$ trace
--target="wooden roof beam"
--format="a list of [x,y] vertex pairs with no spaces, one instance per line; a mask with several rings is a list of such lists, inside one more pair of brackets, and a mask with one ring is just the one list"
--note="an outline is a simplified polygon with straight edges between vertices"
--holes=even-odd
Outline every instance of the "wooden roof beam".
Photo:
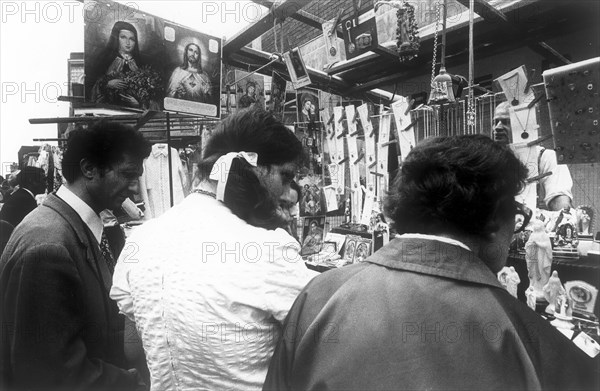
[[223,47],[223,54],[225,58],[238,51],[268,31],[273,27],[275,20],[280,19],[284,19],[295,14],[303,7],[308,4],[312,0],[282,0],[275,5],[275,8],[269,11],[256,22],[248,26],[228,40]]
[[[291,15],[290,17],[305,24],[318,30],[322,30],[322,24],[327,21],[301,9],[296,13]],[[266,7],[270,9],[275,2],[271,0],[252,0],[253,2]],[[337,36],[343,39],[343,34],[340,29],[336,29]]]
[[[389,103],[393,95],[386,91],[378,89],[373,89],[366,91],[354,91],[356,85],[345,81],[341,78],[337,76],[331,76],[322,71],[314,69],[310,67],[306,67],[312,82],[314,85],[325,91],[332,91],[337,94],[350,97],[354,97],[358,99],[366,99],[382,100],[386,103]],[[270,53],[258,50],[248,47],[243,47],[236,53],[230,56],[230,65],[238,66],[242,64],[247,64],[251,62],[258,66],[265,65],[272,58]],[[270,69],[274,69],[286,75],[287,75],[287,68],[283,62],[276,62],[259,72],[264,74],[269,75]],[[346,93],[352,91],[351,95]]]
[[[527,31],[519,26],[509,21],[505,14],[488,3],[484,0],[474,0],[474,12],[487,21],[497,23],[499,28],[505,29],[508,34],[513,34],[519,36],[525,41],[527,40]],[[550,60],[559,64],[570,64],[571,62],[543,41],[530,43],[527,46],[531,49],[545,58]],[[456,0],[468,9],[469,9],[469,0]]]

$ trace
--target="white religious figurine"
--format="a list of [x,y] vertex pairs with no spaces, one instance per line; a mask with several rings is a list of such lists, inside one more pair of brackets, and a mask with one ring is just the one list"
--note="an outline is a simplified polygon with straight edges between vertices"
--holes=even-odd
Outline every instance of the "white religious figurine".
[[528,271],[528,276],[530,280],[530,286],[537,301],[545,301],[544,297],[543,288],[546,284],[550,276],[552,261],[552,245],[549,237],[544,228],[544,223],[538,220],[533,222],[533,230],[525,246],[525,255]]
[[517,298],[517,292],[518,286],[521,281],[519,276],[513,266],[509,266],[509,272],[507,278],[507,285],[506,289],[513,297]]
[[515,270],[513,266],[509,267],[505,266],[499,273],[498,271],[497,277],[500,283],[513,297],[517,298],[517,292],[518,284],[520,283],[520,279],[518,274]]
[[543,291],[546,299],[549,303],[545,310],[546,313],[551,314],[555,314],[555,307],[557,299],[560,295],[564,295],[566,292],[559,278],[556,270],[555,269],[549,279],[547,284],[543,287]]
[[529,286],[525,292],[526,302],[527,306],[533,310],[535,311],[536,309],[536,298],[532,286]]
[[578,232],[585,235],[589,235],[591,233],[590,231],[590,227],[591,217],[586,209],[582,208],[578,208],[580,209],[577,209],[577,214],[579,226],[578,227]]
[[555,318],[551,323],[555,327],[559,328],[570,329],[569,330],[574,328],[572,321],[572,302],[566,294],[562,294],[557,297],[556,301],[555,312],[554,314]]

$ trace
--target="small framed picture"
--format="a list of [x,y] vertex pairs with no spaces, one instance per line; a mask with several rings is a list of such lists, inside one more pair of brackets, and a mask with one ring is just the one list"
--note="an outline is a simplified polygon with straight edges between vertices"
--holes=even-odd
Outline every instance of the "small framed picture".
[[284,57],[286,64],[294,89],[298,89],[311,84],[311,80],[301,55],[300,51],[298,47],[296,47],[285,53]]
[[364,238],[360,236],[354,235],[347,235],[346,238],[343,257],[348,263],[357,263],[363,261],[371,255],[372,239]]
[[357,241],[356,248],[354,258],[354,263],[362,262],[371,255],[371,239],[361,238]]
[[353,263],[354,261],[354,256],[357,244],[358,239],[360,238],[357,236],[351,235],[347,235],[344,247],[344,250],[343,259],[347,261],[347,263]]
[[325,216],[319,216],[317,217],[308,217],[304,218],[303,233],[303,237],[301,249],[301,255],[304,256],[318,253],[321,251],[323,244],[323,240],[325,221]]
[[328,253],[337,253],[338,249],[337,248],[337,244],[336,242],[326,241],[323,244],[321,252]]

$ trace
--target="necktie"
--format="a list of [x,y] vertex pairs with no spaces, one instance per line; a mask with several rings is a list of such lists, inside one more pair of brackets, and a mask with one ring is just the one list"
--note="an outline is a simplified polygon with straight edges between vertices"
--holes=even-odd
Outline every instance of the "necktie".
[[105,260],[108,266],[109,270],[111,274],[111,276],[114,272],[115,265],[116,263],[109,245],[109,243],[104,231],[103,230],[101,238],[100,249]]

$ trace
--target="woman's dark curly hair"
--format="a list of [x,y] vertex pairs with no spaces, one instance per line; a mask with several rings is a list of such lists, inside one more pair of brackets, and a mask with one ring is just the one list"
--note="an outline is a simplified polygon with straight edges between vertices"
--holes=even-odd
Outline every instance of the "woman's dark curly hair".
[[[201,179],[207,179],[215,163],[219,157],[230,152],[256,152],[258,156],[258,165],[268,167],[291,162],[298,161],[302,153],[302,145],[296,136],[279,121],[263,109],[253,107],[248,109],[240,110],[223,121],[211,136],[203,153],[203,159],[199,165],[199,174]],[[232,163],[228,178],[224,195],[224,202],[232,211],[236,215],[250,224],[268,229],[274,229],[284,224],[275,212],[279,205],[279,200],[273,198],[268,190],[262,186],[252,167],[243,159],[235,158]]]
[[224,204],[237,216],[251,225],[271,230],[281,227],[285,221],[275,211],[279,204],[271,195],[267,189],[262,185],[258,177],[253,171],[253,167],[242,158],[234,158],[230,169],[224,194]]
[[435,234],[453,232],[482,236],[497,229],[497,225],[492,224],[495,216],[508,217],[515,212],[514,198],[524,187],[527,170],[509,148],[495,142],[488,137],[481,135],[467,135],[463,136],[433,138],[425,141],[413,149],[402,163],[401,170],[392,185],[385,202],[386,215],[393,220],[393,226],[399,234],[410,233]]

